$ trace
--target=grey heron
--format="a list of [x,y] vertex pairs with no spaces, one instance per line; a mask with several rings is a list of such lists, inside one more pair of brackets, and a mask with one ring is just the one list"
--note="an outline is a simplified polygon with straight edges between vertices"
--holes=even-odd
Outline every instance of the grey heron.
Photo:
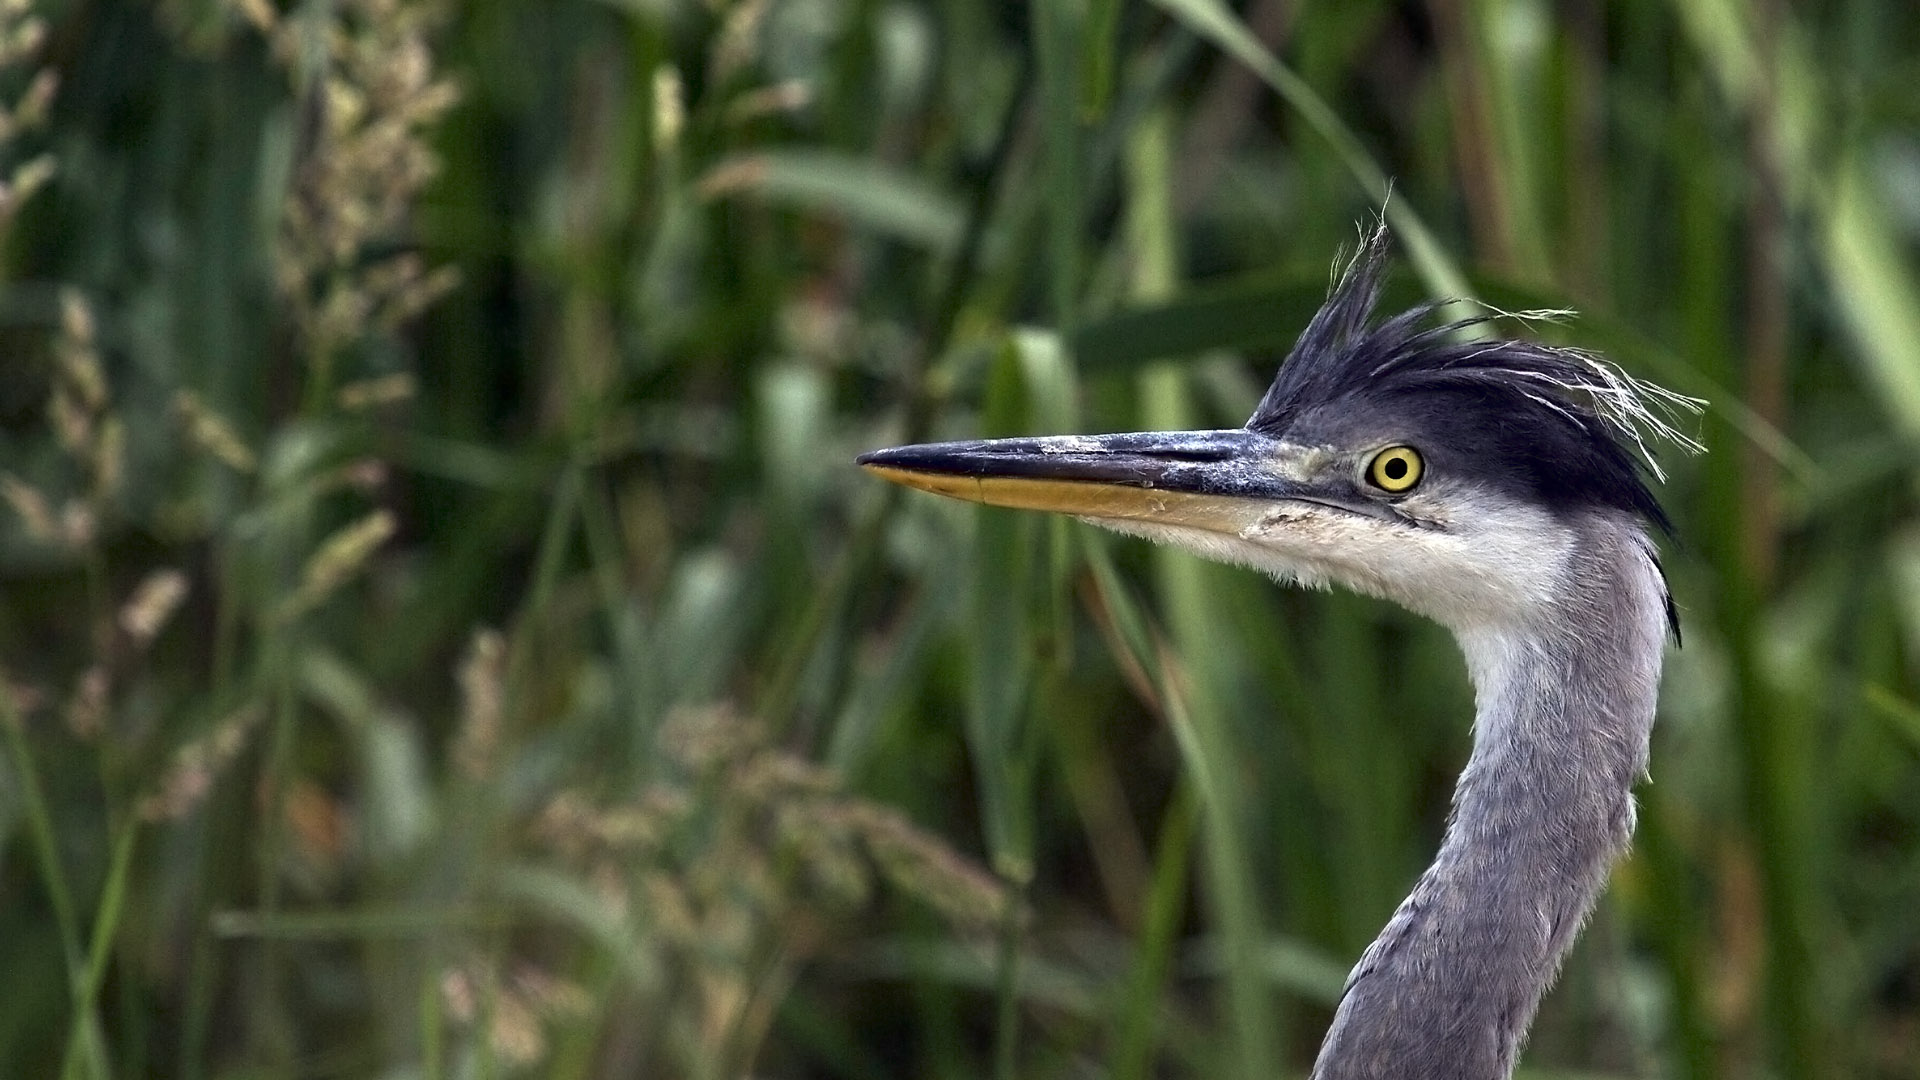
[[1700,403],[1634,378],[1596,355],[1519,340],[1475,340],[1458,332],[1479,318],[1436,325],[1431,306],[1373,322],[1389,247],[1383,223],[1346,266],[1243,429],[1057,436],[903,446],[862,455],[860,464],[894,483],[989,505],[1055,511],[1314,587],[1334,584],[1396,602],[1449,628],[1463,652],[1476,698],[1473,743],[1437,855],[1351,972],[1312,1073],[1315,1080],[1499,1080],[1510,1077],[1533,1017],[1635,829],[1633,786],[1646,772],[1665,640],[1679,628],[1653,538],[1670,527],[1649,483],[1662,477],[1646,443],[1656,435],[1698,450],[1667,419]]

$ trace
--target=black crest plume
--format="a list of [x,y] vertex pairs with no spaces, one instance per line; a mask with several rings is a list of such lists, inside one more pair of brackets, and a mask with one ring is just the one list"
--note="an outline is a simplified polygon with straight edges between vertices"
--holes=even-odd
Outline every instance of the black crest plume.
[[[1308,323],[1246,426],[1264,434],[1283,437],[1314,417],[1376,414],[1391,417],[1408,438],[1425,437],[1429,456],[1437,451],[1464,475],[1525,495],[1550,508],[1598,504],[1632,512],[1665,531],[1669,522],[1645,480],[1664,477],[1646,444],[1651,437],[1697,452],[1701,446],[1668,423],[1680,412],[1697,413],[1704,403],[1634,378],[1606,360],[1585,351],[1520,340],[1475,340],[1460,331],[1491,322],[1505,313],[1495,312],[1435,325],[1431,319],[1437,305],[1422,305],[1370,326],[1389,259],[1390,237],[1383,220],[1341,272],[1327,300]],[[1516,318],[1552,321],[1568,311],[1522,312]]]

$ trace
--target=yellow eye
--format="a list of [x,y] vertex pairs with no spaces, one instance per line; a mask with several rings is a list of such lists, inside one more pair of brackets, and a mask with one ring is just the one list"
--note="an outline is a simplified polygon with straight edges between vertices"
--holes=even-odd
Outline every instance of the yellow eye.
[[1383,450],[1372,459],[1367,468],[1367,477],[1370,482],[1383,490],[1394,493],[1407,491],[1417,484],[1423,472],[1423,461],[1417,450],[1407,446],[1395,446]]

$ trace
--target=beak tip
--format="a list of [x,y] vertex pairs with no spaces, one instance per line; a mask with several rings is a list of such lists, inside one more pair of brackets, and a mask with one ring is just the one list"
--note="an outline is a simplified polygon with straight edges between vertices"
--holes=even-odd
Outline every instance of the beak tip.
[[900,455],[901,447],[890,447],[871,450],[860,454],[855,459],[855,464],[868,469],[873,469],[885,466],[896,461]]
[[896,483],[905,483],[903,478],[914,475],[920,471],[903,465],[901,451],[906,447],[888,447],[860,453],[854,460],[854,464],[871,474]]

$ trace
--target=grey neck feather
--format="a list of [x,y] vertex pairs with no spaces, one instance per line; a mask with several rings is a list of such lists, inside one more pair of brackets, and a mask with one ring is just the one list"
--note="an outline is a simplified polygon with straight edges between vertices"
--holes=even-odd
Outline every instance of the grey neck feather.
[[1520,626],[1456,628],[1476,690],[1474,750],[1455,790],[1453,811],[1439,854],[1354,970],[1312,1075],[1315,1080],[1506,1080],[1537,1008],[1602,890],[1611,866],[1627,845],[1635,822],[1631,786],[1645,773],[1664,638],[1664,592],[1648,540],[1638,527],[1615,518],[1584,520],[1556,603]]

